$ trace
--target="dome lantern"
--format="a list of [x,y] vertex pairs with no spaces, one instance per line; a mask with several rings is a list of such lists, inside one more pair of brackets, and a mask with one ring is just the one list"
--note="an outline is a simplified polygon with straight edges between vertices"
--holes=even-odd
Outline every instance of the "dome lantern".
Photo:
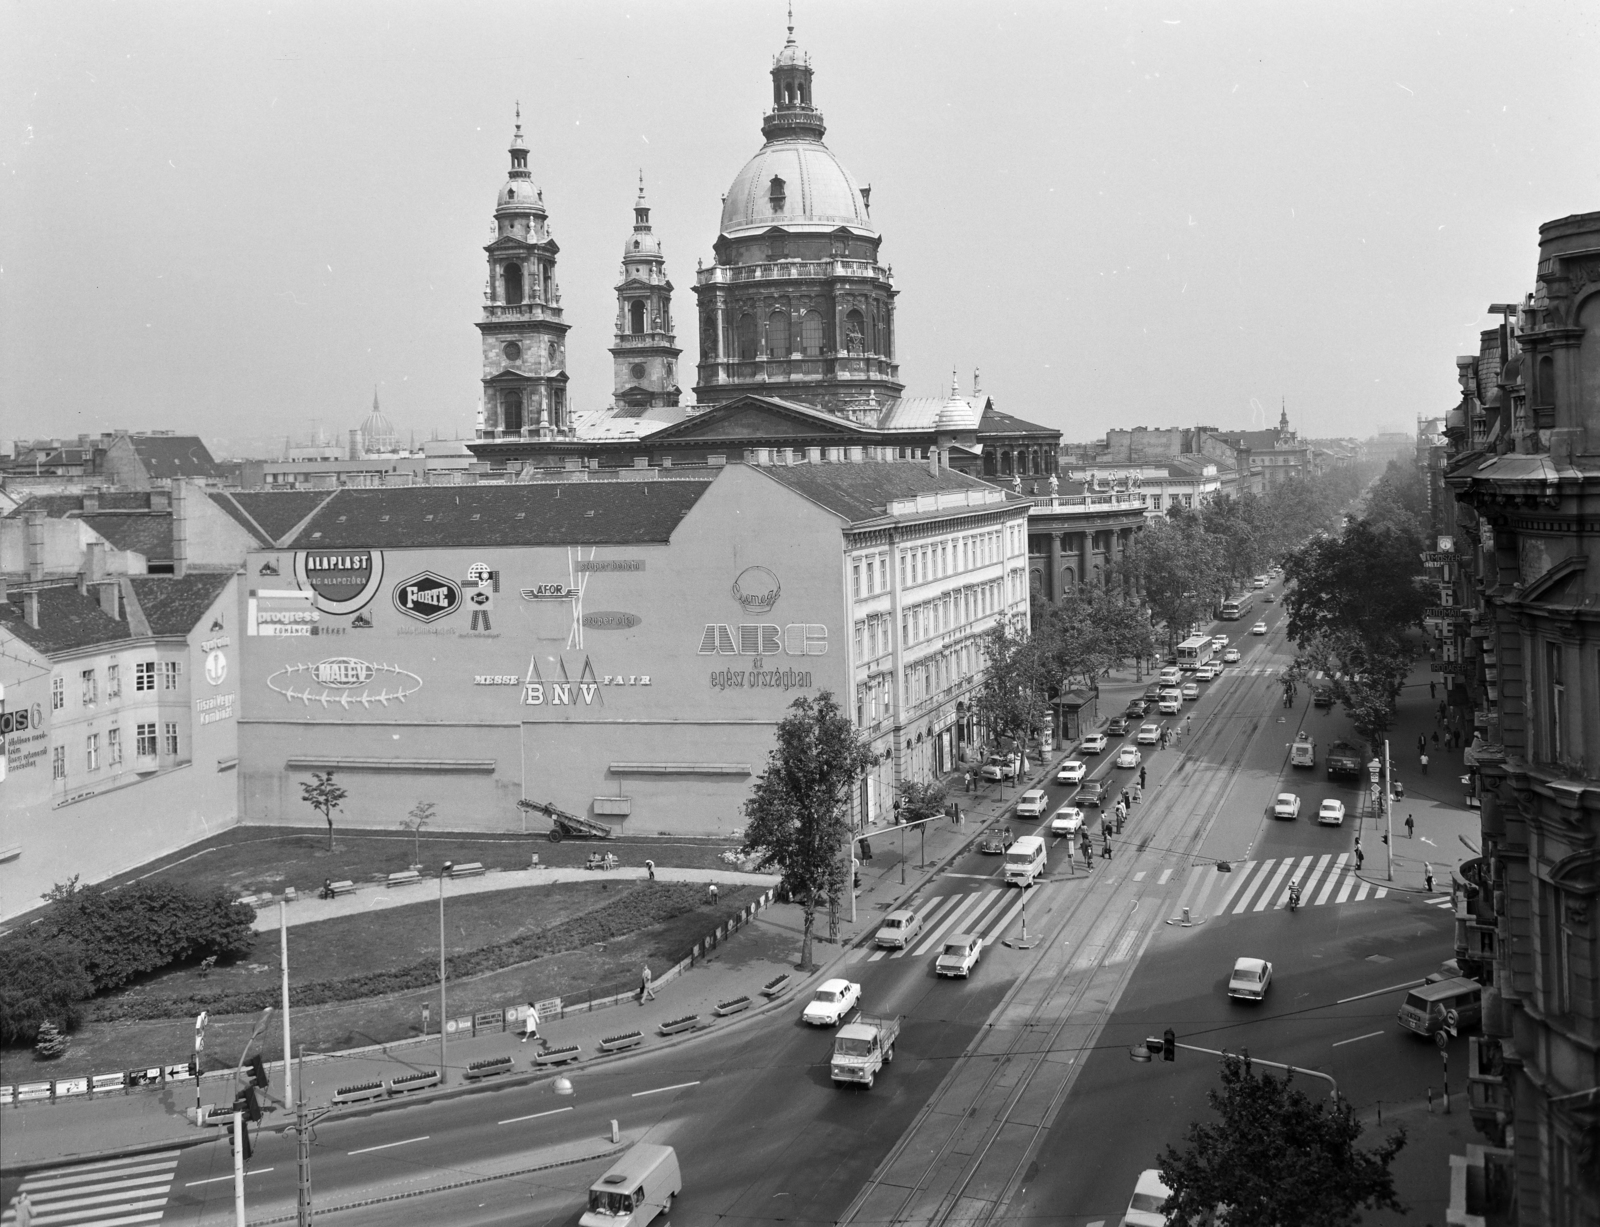
[[773,83],[773,110],[763,118],[762,131],[768,141],[799,138],[820,141],[826,132],[823,117],[813,104],[812,91],[813,71],[809,59],[794,42],[792,7],[789,13],[788,36],[784,46],[775,58],[771,72]]

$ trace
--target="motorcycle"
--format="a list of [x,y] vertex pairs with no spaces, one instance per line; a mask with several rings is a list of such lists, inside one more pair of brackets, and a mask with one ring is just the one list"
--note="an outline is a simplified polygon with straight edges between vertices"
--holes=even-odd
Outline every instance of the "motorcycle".
[[1290,887],[1288,906],[1291,912],[1296,912],[1301,900],[1301,895],[1298,886]]

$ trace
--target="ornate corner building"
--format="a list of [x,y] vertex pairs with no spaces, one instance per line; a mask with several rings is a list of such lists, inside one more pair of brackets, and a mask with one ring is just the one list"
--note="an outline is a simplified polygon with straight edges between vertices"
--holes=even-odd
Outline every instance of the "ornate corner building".
[[1439,549],[1427,556],[1441,585],[1441,603],[1428,612],[1439,637],[1435,669],[1446,676],[1451,724],[1472,742],[1464,757],[1481,815],[1482,856],[1462,864],[1457,943],[1463,969],[1486,982],[1483,1034],[1469,1039],[1469,1102],[1475,1124],[1497,1145],[1522,1227],[1575,1227],[1600,1221],[1600,755],[1600,393],[1600,213],[1585,213],[1543,224],[1534,292],[1521,302],[1490,306],[1504,322],[1482,334],[1480,353],[1456,359],[1464,395],[1445,420],[1443,457],[1432,459]]
[[559,247],[551,236],[541,190],[532,183],[518,109],[507,180],[497,195],[492,240],[485,249],[489,266],[482,319],[476,324],[482,335],[483,407],[477,437],[484,440],[563,437],[571,434],[567,397],[566,336],[555,269]]

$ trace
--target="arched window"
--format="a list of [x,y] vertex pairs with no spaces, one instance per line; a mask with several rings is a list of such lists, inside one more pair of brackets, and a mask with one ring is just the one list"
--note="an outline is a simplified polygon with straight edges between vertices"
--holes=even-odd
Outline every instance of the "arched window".
[[634,300],[630,306],[630,327],[633,334],[641,334],[645,332],[646,312],[645,303],[641,300]]
[[503,268],[502,274],[504,302],[508,304],[519,304],[523,302],[523,275],[520,265],[513,263],[508,263]]
[[523,399],[520,391],[508,390],[501,393],[501,428],[503,432],[520,434],[523,428]]
[[865,322],[862,313],[856,309],[852,309],[846,316],[845,322],[846,340],[846,349],[849,353],[856,354],[865,352]]
[[801,320],[801,334],[802,352],[807,356],[819,356],[823,353],[824,337],[824,324],[822,316],[817,311],[807,311]]
[[753,315],[747,313],[740,316],[737,326],[737,335],[738,357],[740,361],[754,361],[756,354],[756,322]]
[[789,317],[787,311],[775,310],[769,316],[767,327],[767,352],[770,357],[787,358],[790,352]]
[[1001,475],[1011,475],[1013,471],[1012,462],[1012,453],[1008,451],[1001,452]]
[[1539,358],[1537,366],[1537,384],[1534,403],[1539,406],[1553,406],[1555,400],[1554,391],[1555,382],[1553,356],[1544,355]]

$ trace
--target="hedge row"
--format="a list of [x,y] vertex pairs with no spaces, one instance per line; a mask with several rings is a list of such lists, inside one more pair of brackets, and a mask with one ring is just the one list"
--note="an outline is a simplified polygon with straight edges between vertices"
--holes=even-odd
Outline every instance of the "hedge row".
[[[673,919],[704,904],[704,888],[696,884],[659,883],[649,888],[637,887],[594,910],[545,930],[450,957],[446,965],[451,980],[470,976],[603,942]],[[98,1021],[145,1020],[193,1015],[204,1009],[216,1015],[254,1012],[281,1003],[279,987],[271,984],[257,989],[197,991],[171,995],[132,994],[96,1001],[91,1017]],[[397,968],[346,977],[291,985],[290,1002],[292,1008],[341,1002],[433,986],[438,983],[438,961],[425,960]]]

